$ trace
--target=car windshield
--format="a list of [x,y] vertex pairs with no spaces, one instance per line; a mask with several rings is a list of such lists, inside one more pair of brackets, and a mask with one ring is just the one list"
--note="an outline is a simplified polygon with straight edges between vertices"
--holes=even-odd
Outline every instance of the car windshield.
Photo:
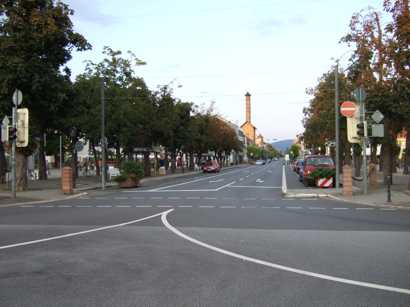
[[333,165],[333,160],[329,157],[312,157],[308,159],[307,160],[306,164],[309,165],[315,165],[313,166],[322,165]]

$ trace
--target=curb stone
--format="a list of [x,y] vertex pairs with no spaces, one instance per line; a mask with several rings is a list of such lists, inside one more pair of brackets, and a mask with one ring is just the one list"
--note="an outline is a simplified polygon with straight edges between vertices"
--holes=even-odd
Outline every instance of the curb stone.
[[410,210],[410,207],[403,206],[397,205],[390,205],[384,204],[386,205],[380,204],[376,204],[358,201],[353,200],[348,200],[332,195],[328,195],[329,198],[338,201],[343,201],[343,202],[356,204],[374,207],[385,208],[395,208],[399,209]]
[[80,193],[68,196],[64,198],[47,199],[45,200],[32,201],[16,203],[1,205],[0,204],[0,208],[15,207],[15,206],[30,205],[39,204],[55,202],[59,201],[63,201],[77,198],[88,194],[87,192],[83,192],[81,193]]

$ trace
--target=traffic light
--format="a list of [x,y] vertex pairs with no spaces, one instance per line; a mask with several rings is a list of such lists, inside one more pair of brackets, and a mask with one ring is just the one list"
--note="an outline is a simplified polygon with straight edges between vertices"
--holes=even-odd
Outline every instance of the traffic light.
[[17,137],[17,129],[12,127],[9,130],[9,138],[10,142],[13,142]]
[[361,137],[364,137],[364,124],[365,123],[361,122],[356,125],[357,131],[357,135]]

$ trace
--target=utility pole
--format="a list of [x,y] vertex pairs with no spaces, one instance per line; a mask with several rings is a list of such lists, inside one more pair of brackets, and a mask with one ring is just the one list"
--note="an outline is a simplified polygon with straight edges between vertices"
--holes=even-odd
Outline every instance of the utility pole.
[[105,154],[106,145],[105,130],[105,107],[104,86],[104,80],[105,79],[101,78],[101,128],[101,146],[102,150],[101,167],[101,178],[102,190],[105,190],[105,186],[106,182],[105,183],[106,178],[106,174],[105,167],[106,162],[105,159],[106,159]]
[[12,198],[15,199],[16,197],[16,133],[17,127],[16,122],[17,112],[17,108],[15,104],[13,104],[12,111],[12,145],[11,166],[11,173],[12,180],[11,184],[12,194]]
[[335,149],[336,153],[335,157],[336,179],[336,191],[339,192],[340,188],[340,140],[339,113],[339,84],[338,79],[339,65],[339,60],[336,60],[335,73]]
[[60,134],[59,139],[59,155],[60,173],[61,179],[63,176],[63,151],[62,146],[63,148],[62,134]]
[[360,105],[360,122],[363,123],[364,129],[364,135],[362,138],[363,161],[362,164],[363,164],[362,168],[363,178],[363,194],[367,194],[368,185],[367,170],[367,125],[365,115],[365,106],[364,99],[365,99],[363,94],[361,94],[359,99]]

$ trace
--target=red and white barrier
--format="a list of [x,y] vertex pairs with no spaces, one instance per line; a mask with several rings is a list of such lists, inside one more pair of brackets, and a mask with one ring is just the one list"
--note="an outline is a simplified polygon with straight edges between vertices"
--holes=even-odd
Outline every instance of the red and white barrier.
[[331,178],[321,178],[317,179],[317,186],[321,188],[329,188],[333,186],[333,177],[329,177]]

